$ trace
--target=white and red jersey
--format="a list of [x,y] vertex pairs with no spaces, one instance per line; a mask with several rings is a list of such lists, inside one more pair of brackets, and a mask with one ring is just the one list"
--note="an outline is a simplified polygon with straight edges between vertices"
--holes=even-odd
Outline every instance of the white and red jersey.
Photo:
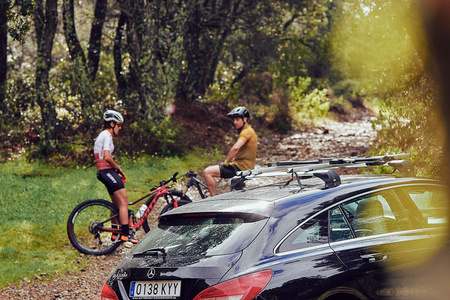
[[98,170],[100,170],[109,169],[113,167],[105,160],[104,159],[104,152],[105,150],[109,150],[111,154],[114,150],[114,146],[113,142],[112,135],[108,130],[105,130],[100,133],[95,141],[94,148],[94,155]]

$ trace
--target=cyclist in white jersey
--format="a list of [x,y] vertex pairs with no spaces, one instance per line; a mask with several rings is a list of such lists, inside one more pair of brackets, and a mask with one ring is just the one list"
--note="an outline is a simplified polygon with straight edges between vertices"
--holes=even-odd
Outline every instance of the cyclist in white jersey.
[[[125,175],[112,157],[112,153],[114,150],[113,135],[117,135],[122,127],[123,119],[122,115],[118,112],[113,110],[108,110],[103,114],[104,122],[103,130],[98,136],[94,145],[94,155],[97,166],[97,177],[106,187],[114,205],[119,208],[119,220],[115,219],[112,221],[113,227],[121,225],[120,226],[122,233],[120,237],[121,241],[128,243],[136,244],[138,240],[134,238],[133,234],[130,230],[128,222],[128,199],[127,192],[124,186],[126,179]],[[116,241],[117,235],[113,234],[111,238]]]

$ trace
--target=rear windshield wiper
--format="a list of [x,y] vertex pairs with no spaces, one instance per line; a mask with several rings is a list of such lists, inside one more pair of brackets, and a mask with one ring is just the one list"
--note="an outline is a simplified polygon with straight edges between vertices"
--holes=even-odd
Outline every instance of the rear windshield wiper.
[[167,255],[167,251],[164,249],[166,248],[153,248],[140,252],[136,253],[133,255],[134,257],[141,256],[154,256],[159,257],[162,253],[162,257],[165,258]]

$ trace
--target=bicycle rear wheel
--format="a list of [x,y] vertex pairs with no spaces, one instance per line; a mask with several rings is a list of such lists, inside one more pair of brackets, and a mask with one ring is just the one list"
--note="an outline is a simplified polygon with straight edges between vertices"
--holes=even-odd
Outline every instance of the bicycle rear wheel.
[[117,207],[108,201],[100,199],[94,199],[92,200],[88,200],[78,205],[72,212],[69,217],[67,225],[67,231],[70,242],[77,250],[83,253],[93,255],[103,255],[108,254],[115,250],[120,245],[119,238],[115,241],[111,239],[112,232],[105,231],[105,228],[112,228],[111,220],[115,217],[118,218],[119,211]]
[[[170,191],[172,195],[177,201],[179,206],[181,206],[189,203],[193,201],[186,195],[183,196],[183,192],[176,190],[170,190]],[[169,203],[162,210],[160,214],[162,214],[174,208],[172,201],[169,195],[167,194],[166,194],[162,196]],[[143,228],[146,233],[150,231],[150,226],[148,220],[149,219],[146,219],[143,224]],[[147,207],[153,200],[153,196],[146,201]]]

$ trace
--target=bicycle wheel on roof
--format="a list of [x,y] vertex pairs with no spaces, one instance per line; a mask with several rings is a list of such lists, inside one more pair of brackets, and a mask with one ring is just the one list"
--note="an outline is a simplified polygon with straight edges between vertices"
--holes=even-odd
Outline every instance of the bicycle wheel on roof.
[[108,201],[100,199],[94,199],[92,200],[88,200],[80,204],[74,209],[69,217],[67,225],[67,231],[69,239],[72,245],[79,251],[86,254],[97,255],[103,255],[113,252],[120,244],[120,242],[113,239],[111,231],[112,225],[112,221],[118,217],[119,211],[117,207]]

